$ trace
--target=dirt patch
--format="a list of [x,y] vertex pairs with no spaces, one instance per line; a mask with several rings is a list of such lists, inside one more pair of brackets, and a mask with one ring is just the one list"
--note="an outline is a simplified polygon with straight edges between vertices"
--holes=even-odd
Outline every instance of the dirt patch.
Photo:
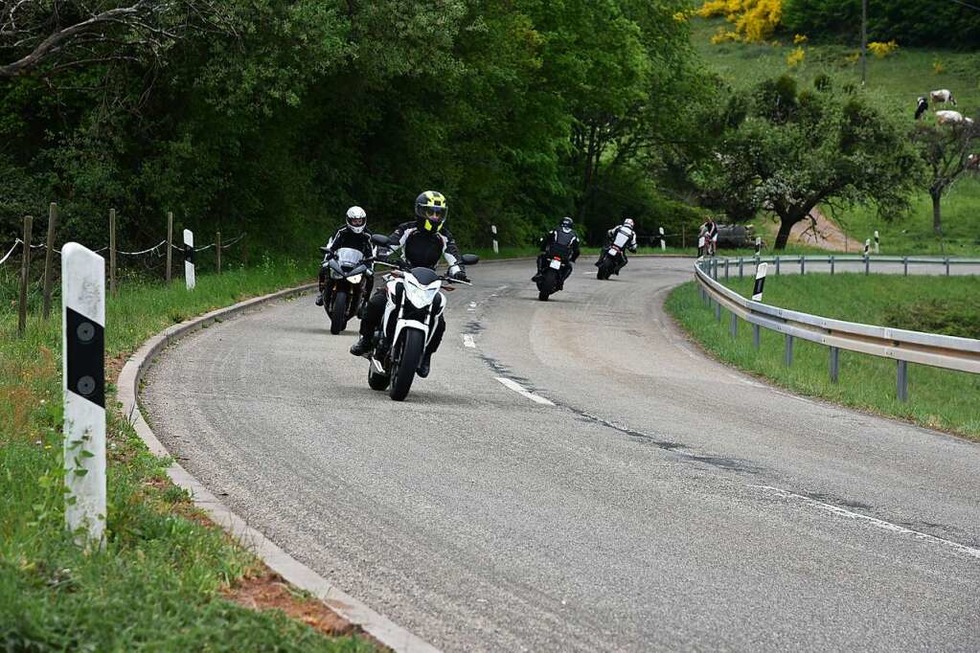
[[291,618],[305,623],[315,630],[328,636],[353,636],[371,643],[380,651],[390,650],[361,629],[342,618],[323,603],[312,597],[306,596],[296,591],[280,576],[267,569],[259,575],[242,579],[233,587],[223,593],[226,598],[238,604],[254,610],[280,610]]
[[[818,208],[814,208],[807,218],[794,225],[790,231],[789,243],[796,243],[830,251],[860,253],[863,249],[863,243],[849,238],[834,221],[824,215]],[[778,225],[773,223],[769,243],[774,243]]]

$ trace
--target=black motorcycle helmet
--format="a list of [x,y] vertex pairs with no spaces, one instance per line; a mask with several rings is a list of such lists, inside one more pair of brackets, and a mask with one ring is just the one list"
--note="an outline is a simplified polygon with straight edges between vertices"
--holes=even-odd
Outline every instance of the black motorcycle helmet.
[[432,233],[441,231],[448,216],[448,206],[445,197],[438,191],[425,191],[416,198],[415,205],[416,226],[421,230]]
[[573,225],[573,220],[569,217],[565,216],[560,222],[559,228],[565,233],[569,233],[572,229]]

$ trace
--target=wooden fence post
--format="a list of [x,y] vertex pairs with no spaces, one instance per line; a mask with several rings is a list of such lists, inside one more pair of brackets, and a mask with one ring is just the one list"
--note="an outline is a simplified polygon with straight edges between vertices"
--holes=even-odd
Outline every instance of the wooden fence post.
[[110,280],[110,295],[115,298],[117,294],[116,277],[116,213],[115,209],[110,209],[109,218],[109,233],[110,237],[109,252],[110,272],[109,276]]
[[23,239],[24,251],[22,261],[18,318],[18,335],[23,336],[26,329],[27,305],[27,295],[30,269],[32,225],[32,216],[25,216],[23,230],[24,228]]
[[173,236],[173,213],[168,211],[167,214],[167,232],[166,255],[166,268],[165,279],[167,284],[169,285],[171,281],[172,269],[172,258]]
[[51,302],[51,279],[53,272],[52,265],[54,250],[54,244],[58,218],[57,211],[57,203],[51,202],[49,206],[49,216],[46,246],[44,271],[43,294],[43,318],[46,319],[50,316]]
[[216,234],[216,258],[217,274],[220,275],[221,273],[221,233],[219,229]]

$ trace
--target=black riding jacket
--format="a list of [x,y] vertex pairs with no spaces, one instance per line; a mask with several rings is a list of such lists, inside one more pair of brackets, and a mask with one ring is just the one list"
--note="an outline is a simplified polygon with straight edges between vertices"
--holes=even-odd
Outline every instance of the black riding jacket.
[[549,255],[559,255],[564,259],[574,263],[579,256],[580,252],[579,245],[579,241],[574,231],[565,232],[559,228],[550,232],[543,237],[540,244],[541,251]]
[[417,228],[415,221],[401,223],[390,236],[393,243],[392,248],[393,252],[401,251],[401,255],[408,264],[414,267],[427,267],[435,270],[441,256],[446,259],[450,275],[463,270],[460,252],[451,233],[445,228],[436,233],[423,231]]
[[359,234],[352,231],[346,225],[342,227],[331,237],[326,246],[329,254],[335,254],[337,250],[344,247],[356,249],[360,250],[366,257],[373,255],[374,251],[374,247],[370,239],[371,234],[366,228]]

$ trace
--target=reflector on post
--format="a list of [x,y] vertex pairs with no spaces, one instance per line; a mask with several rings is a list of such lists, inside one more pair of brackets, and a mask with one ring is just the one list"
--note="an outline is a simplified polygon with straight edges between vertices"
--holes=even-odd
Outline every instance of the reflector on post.
[[183,233],[185,268],[185,280],[187,290],[193,290],[196,284],[194,256],[194,236],[192,231],[188,229],[184,229]]
[[768,264],[764,262],[758,265],[755,280],[752,297],[751,297],[753,301],[761,301],[763,293],[763,290]]

